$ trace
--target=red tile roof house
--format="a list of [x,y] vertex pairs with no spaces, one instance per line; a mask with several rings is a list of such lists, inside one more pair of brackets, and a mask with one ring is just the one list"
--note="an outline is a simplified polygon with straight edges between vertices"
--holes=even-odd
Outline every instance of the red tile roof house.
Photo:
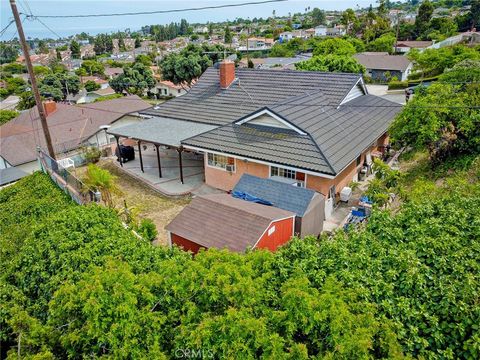
[[[84,145],[106,145],[115,141],[99,127],[107,124],[113,128],[126,125],[140,120],[138,112],[147,109],[152,106],[137,96],[130,96],[122,98],[84,105],[71,105],[49,101],[44,104],[47,115],[47,121],[55,150],[58,154],[71,152],[77,150]],[[0,169],[14,166],[28,173],[39,169],[37,161],[36,146],[46,147],[37,108],[35,107],[23,113],[0,127]]]
[[387,130],[396,115],[401,109],[401,105],[368,93],[361,75],[355,74],[311,72],[290,70],[236,69],[233,62],[221,62],[218,68],[209,68],[187,94],[164,103],[141,113],[152,117],[141,123],[117,128],[109,132],[116,136],[135,139],[176,148],[179,152],[190,151],[204,154],[204,175],[206,184],[226,191],[232,190],[244,172],[263,178],[271,178],[314,190],[326,196],[325,215],[329,218],[336,197],[344,187],[357,178],[364,164],[370,165],[373,157],[388,144]]

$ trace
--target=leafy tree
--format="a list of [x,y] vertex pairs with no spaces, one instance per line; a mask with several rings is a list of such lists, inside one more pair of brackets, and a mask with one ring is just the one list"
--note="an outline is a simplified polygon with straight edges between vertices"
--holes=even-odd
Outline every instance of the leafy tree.
[[332,38],[319,42],[314,49],[313,54],[315,56],[322,55],[320,56],[331,55],[348,56],[352,55],[356,53],[356,49],[349,41],[342,39],[334,39]]
[[44,77],[39,83],[39,90],[42,95],[46,97],[53,97],[57,101],[63,100],[70,94],[74,95],[78,93],[80,89],[80,81],[79,77],[75,75],[62,74],[56,73],[58,74],[49,74]]
[[231,47],[233,37],[230,30],[230,29],[228,25],[225,27],[224,34],[224,40],[225,44],[230,44]]
[[124,67],[124,72],[110,81],[109,83],[112,88],[115,92],[120,93],[125,92],[129,94],[134,94],[143,95],[145,92],[154,87],[155,81],[152,71],[148,67],[141,63],[134,63],[133,65]]
[[470,9],[469,16],[470,20],[471,28],[478,28],[480,24],[480,0],[472,0],[470,5]]
[[181,55],[171,54],[164,59],[161,66],[162,70],[162,78],[171,81],[176,84],[183,84],[185,83],[189,85],[203,73],[204,69],[202,69],[202,63],[211,64],[210,60],[205,55],[202,59],[199,55],[190,55],[186,57]]
[[85,71],[88,75],[92,76],[93,75],[100,75],[100,76],[104,74],[104,66],[102,63],[95,60],[84,60],[81,65],[80,69],[85,69]]
[[10,63],[3,65],[1,68],[2,73],[5,72],[7,72],[11,74],[19,74],[26,73],[27,71],[26,66],[18,63]]
[[113,49],[113,40],[111,36],[107,34],[99,34],[95,37],[94,44],[94,50],[97,55],[111,53]]
[[79,59],[81,55],[80,45],[76,40],[72,40],[72,41],[70,44],[70,49],[72,57],[72,58],[77,59]]
[[326,20],[326,16],[324,11],[319,9],[315,7],[312,11],[311,13],[312,19],[312,25],[315,26],[325,24]]
[[18,95],[27,90],[27,83],[21,78],[13,77],[9,77],[4,80],[6,86],[1,90],[4,90],[4,95],[2,96],[7,96],[13,94]]
[[45,40],[41,40],[38,42],[37,49],[37,53],[43,54],[47,54],[49,53],[49,49],[47,44]]
[[415,24],[417,35],[418,36],[425,32],[428,27],[430,20],[431,20],[434,9],[433,4],[428,0],[424,0],[419,7],[418,12],[418,13],[415,20]]
[[1,125],[5,123],[18,116],[19,114],[20,113],[14,110],[0,110],[0,125]]
[[19,53],[18,46],[4,43],[0,43],[0,64],[10,63],[15,61],[19,55]]
[[480,204],[480,160],[470,161],[471,171],[455,171],[438,186],[430,168],[416,178],[399,179],[411,186],[396,214],[375,209],[368,223],[362,229],[339,232],[328,238],[294,239],[276,252],[256,251],[240,254],[210,249],[193,257],[175,248],[155,247],[137,238],[122,225],[114,211],[97,205],[81,206],[74,204],[43,173],[37,173],[0,192],[0,239],[1,269],[0,335],[10,357],[17,358],[18,347],[22,358],[63,358],[83,356],[122,358],[174,358],[177,349],[205,349],[204,357],[225,358],[328,358],[355,359],[382,358],[386,359],[455,357],[463,359],[476,358],[476,346],[480,260],[478,250],[478,208]]
[[26,91],[24,92],[23,92],[19,95],[20,99],[19,103],[17,105],[17,109],[20,110],[26,110],[30,109],[36,105],[35,99],[32,91]]
[[84,87],[87,92],[91,92],[100,89],[101,86],[94,81],[93,80],[89,80],[85,82]]
[[38,77],[41,77],[46,75],[47,74],[51,73],[52,71],[49,67],[45,66],[38,65],[33,67],[34,74]]
[[366,47],[368,51],[379,52],[385,52],[392,53],[394,48],[394,45],[396,41],[396,36],[390,33],[389,33],[381,36],[373,41],[370,42]]
[[153,64],[152,59],[150,56],[143,54],[138,54],[135,59],[135,63],[140,63],[146,66],[150,66]]
[[449,47],[445,47],[438,49],[427,49],[422,52],[412,49],[407,56],[414,62],[414,71],[423,76],[424,77],[429,77],[441,74],[446,68],[451,68],[457,63],[467,59],[476,60],[480,60],[480,53],[479,49],[469,47],[462,45],[457,45]]
[[438,79],[442,82],[457,84],[467,83],[480,82],[480,60],[464,60],[454,65],[452,69],[446,69],[444,73]]
[[476,84],[455,85],[449,84],[435,84],[415,95],[396,119],[391,128],[392,139],[397,143],[427,149],[433,162],[437,163],[455,154],[462,153],[480,153],[480,111],[472,107],[472,103],[477,105],[480,98],[480,87]]
[[139,37],[135,37],[135,42],[134,47],[136,48],[140,48],[141,46],[141,41]]
[[294,64],[298,70],[333,72],[358,73],[364,73],[365,69],[362,65],[358,63],[356,59],[350,56],[342,55],[328,55],[324,56],[313,56],[311,59]]
[[355,50],[357,53],[362,52],[364,52],[366,47],[363,41],[355,37],[348,37],[344,39],[354,46]]
[[88,164],[87,170],[83,179],[82,179],[86,189],[93,191],[100,191],[102,198],[102,200],[107,206],[112,207],[114,206],[112,194],[118,194],[120,191],[116,183],[116,176],[112,174],[107,170],[101,168],[94,164]]
[[341,18],[341,22],[346,28],[348,32],[357,19],[354,10],[350,8],[347,8],[342,14]]

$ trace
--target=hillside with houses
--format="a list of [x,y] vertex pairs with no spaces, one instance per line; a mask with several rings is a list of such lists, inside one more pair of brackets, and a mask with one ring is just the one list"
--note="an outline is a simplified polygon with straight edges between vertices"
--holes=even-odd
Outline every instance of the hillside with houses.
[[[330,359],[477,359],[480,355],[480,45],[480,0],[379,2],[366,8],[322,10],[318,2],[298,13],[272,12],[271,16],[189,24],[176,9],[169,24],[155,24],[113,32],[62,37],[44,23],[55,38],[22,38],[22,20],[51,22],[21,0],[17,3],[26,10],[4,28],[17,26],[18,38],[0,43],[0,299],[0,358],[13,359],[97,358]],[[146,15],[132,4],[130,13],[51,15],[76,17],[111,16],[120,18]],[[270,1],[257,4],[211,5],[215,7],[271,6]]]

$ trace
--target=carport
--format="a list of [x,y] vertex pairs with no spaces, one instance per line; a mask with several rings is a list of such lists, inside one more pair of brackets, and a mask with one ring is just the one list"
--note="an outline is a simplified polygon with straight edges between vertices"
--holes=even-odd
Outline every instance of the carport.
[[[120,139],[124,138],[136,140],[137,144],[141,171],[144,172],[144,165],[142,155],[142,143],[150,143],[154,145],[156,149],[158,170],[158,176],[162,179],[162,172],[161,159],[159,147],[164,146],[176,150],[178,154],[178,160],[180,172],[180,183],[184,183],[182,156],[184,149],[181,144],[182,140],[186,139],[216,128],[216,126],[181,120],[159,117],[152,117],[140,122],[119,127],[106,131],[116,138],[118,148],[120,145]],[[121,156],[118,163],[123,167]]]

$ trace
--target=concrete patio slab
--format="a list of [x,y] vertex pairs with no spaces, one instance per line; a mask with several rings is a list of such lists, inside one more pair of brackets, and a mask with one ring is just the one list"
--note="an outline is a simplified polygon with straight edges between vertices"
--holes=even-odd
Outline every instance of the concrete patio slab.
[[187,152],[182,152],[182,164],[184,181],[183,185],[180,180],[180,172],[178,152],[174,149],[159,148],[162,174],[161,179],[159,175],[155,145],[145,144],[146,148],[142,147],[142,155],[144,172],[141,171],[138,149],[135,147],[135,160],[124,163],[122,168],[118,162],[115,163],[123,170],[127,172],[132,176],[145,183],[150,187],[164,195],[169,196],[182,196],[191,194],[196,189],[201,187],[204,183],[204,164],[203,155]]

